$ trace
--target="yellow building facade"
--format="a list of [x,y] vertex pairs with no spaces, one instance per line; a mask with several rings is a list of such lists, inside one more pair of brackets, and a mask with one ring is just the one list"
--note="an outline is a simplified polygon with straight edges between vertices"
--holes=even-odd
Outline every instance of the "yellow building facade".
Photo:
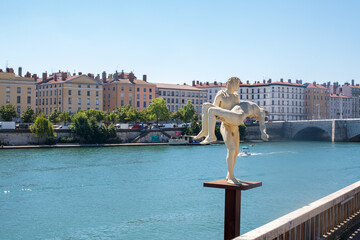
[[36,109],[41,111],[45,114],[50,114],[54,109],[58,109],[61,112],[65,111],[71,114],[75,113],[80,110],[91,110],[89,109],[103,110],[103,101],[102,97],[103,95],[102,82],[85,75],[76,75],[70,76],[66,73],[56,73],[49,77],[43,76],[43,78],[38,81],[36,88]]
[[10,71],[4,72],[0,72],[0,106],[6,105],[10,103],[16,107],[17,112],[19,116],[28,108],[35,110],[35,89],[36,83],[34,79],[28,73],[25,78],[15,74],[12,69]]

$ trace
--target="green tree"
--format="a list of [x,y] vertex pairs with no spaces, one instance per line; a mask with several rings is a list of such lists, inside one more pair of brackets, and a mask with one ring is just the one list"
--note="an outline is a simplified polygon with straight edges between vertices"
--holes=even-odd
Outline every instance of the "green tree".
[[149,114],[147,110],[145,109],[146,110],[142,110],[138,111],[139,121],[141,122],[145,122],[145,123],[149,121]]
[[196,111],[190,100],[189,99],[187,103],[181,110],[180,108],[181,114],[181,121],[185,123],[192,122],[190,121],[194,120]]
[[139,113],[135,108],[131,107],[130,107],[126,113],[126,121],[129,122],[135,122],[139,121]]
[[35,138],[36,136],[39,140],[39,142],[41,138],[48,137],[55,137],[56,135],[56,133],[54,131],[53,126],[50,122],[49,120],[48,120],[41,115],[37,117],[33,126],[30,126],[30,131],[35,134]]
[[85,111],[86,114],[89,119],[93,117],[96,122],[102,122],[100,121],[104,120],[104,112],[99,110],[94,109],[90,109],[90,110]]
[[0,117],[5,121],[12,121],[13,118],[17,116],[17,114],[15,106],[11,104],[7,104],[6,106],[1,106],[0,109]]
[[166,121],[170,119],[170,116],[171,114],[168,108],[164,99],[160,97],[155,99],[151,102],[151,103],[148,108],[149,115],[151,120],[156,120],[158,126],[158,122],[161,121]]
[[72,121],[70,116],[69,113],[64,111],[65,112],[63,112],[59,115],[60,121],[64,123],[64,125],[66,125],[70,122]]
[[114,112],[108,112],[105,114],[105,118],[104,119],[107,125],[114,124],[116,124],[117,123],[119,119],[118,115]]
[[100,126],[97,121],[96,117],[92,116],[89,118],[86,112],[77,112],[73,117],[73,124],[72,129],[75,133],[77,135],[81,138],[82,138],[85,143],[101,143],[106,142],[109,138],[116,137],[116,129],[113,124],[110,124],[107,128],[105,124],[104,124]]
[[128,122],[127,117],[127,113],[132,107],[129,105],[125,105],[120,107],[115,111],[118,116],[119,120],[119,122]]
[[61,121],[60,118],[60,113],[56,107],[51,113],[52,114],[50,114],[48,119],[54,124],[56,124]]
[[27,110],[23,112],[21,116],[21,120],[25,123],[33,123],[35,119],[35,113],[33,109],[29,108],[27,108]]
[[179,119],[181,122],[182,117],[183,118],[181,109],[179,109],[179,110],[171,114],[171,119],[175,120],[178,125],[178,123]]
[[245,136],[246,132],[246,125],[245,124],[241,124],[240,126],[239,124],[239,129],[240,139],[242,139],[243,140]]

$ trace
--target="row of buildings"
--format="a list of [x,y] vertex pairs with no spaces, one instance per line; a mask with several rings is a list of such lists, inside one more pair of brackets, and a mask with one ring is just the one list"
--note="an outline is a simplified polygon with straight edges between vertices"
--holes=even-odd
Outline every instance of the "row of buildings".
[[[12,104],[16,106],[19,115],[28,108],[41,111],[46,114],[50,114],[54,109],[74,113],[80,110],[96,109],[107,111],[111,111],[123,105],[130,105],[139,110],[145,110],[154,98],[160,97],[164,98],[170,111],[174,112],[181,108],[190,100],[199,114],[201,111],[201,107],[204,102],[212,102],[219,91],[226,88],[226,84],[219,82],[205,82],[193,81],[191,85],[181,84],[148,83],[146,74],[139,80],[133,73],[117,72],[110,74],[104,72],[96,77],[92,74],[72,74],[60,71],[50,75],[43,73],[41,78],[28,72],[23,75],[21,66],[16,75],[12,67],[3,72],[0,68],[0,105]],[[275,81],[269,80],[257,81],[252,84],[248,81],[240,85],[239,92],[240,98],[245,101],[252,101],[265,108],[268,114],[269,120],[275,121],[288,120],[356,118],[360,117],[360,85],[355,85],[354,80],[341,86],[337,83],[331,84],[303,83],[302,80]]]

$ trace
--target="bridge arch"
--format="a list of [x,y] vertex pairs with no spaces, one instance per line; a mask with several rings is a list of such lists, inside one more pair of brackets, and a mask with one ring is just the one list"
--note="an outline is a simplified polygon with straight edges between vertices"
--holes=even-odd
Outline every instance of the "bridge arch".
[[301,129],[294,134],[292,139],[295,140],[304,141],[308,140],[306,141],[331,141],[331,133],[328,132],[328,131],[316,126],[308,126]]

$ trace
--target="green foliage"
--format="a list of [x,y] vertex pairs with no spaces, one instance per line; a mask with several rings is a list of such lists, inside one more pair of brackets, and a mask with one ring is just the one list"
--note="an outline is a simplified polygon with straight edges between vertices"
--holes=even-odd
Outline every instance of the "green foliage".
[[128,117],[128,113],[127,115],[128,111],[132,108],[130,105],[125,105],[120,107],[115,111],[118,116],[119,122],[129,122]]
[[73,124],[72,129],[75,133],[77,135],[84,140],[85,143],[102,143],[106,142],[110,138],[116,137],[116,129],[112,123],[108,127],[104,124],[100,126],[97,120],[101,119],[96,115],[90,114],[86,114],[86,112],[77,112],[73,117]]
[[38,138],[47,137],[55,137],[56,135],[56,133],[54,131],[53,126],[50,122],[49,120],[48,120],[41,115],[36,118],[34,125],[30,127],[30,131],[36,135],[34,136]]
[[156,120],[156,121],[158,125],[158,121],[166,121],[170,119],[171,112],[169,110],[164,99],[159,97],[159,98],[154,99],[149,106],[148,109],[149,116],[150,120]]
[[62,137],[58,139],[58,142],[61,143],[73,143],[78,142],[78,139],[71,137]]
[[5,121],[12,121],[13,118],[17,116],[17,114],[15,106],[11,104],[7,104],[6,106],[1,106],[0,109],[0,117]]
[[21,118],[24,123],[33,123],[35,119],[35,113],[33,109],[29,108],[27,108],[27,110],[22,113]]
[[58,109],[55,108],[51,113],[49,116],[49,120],[54,124],[56,124],[61,121],[60,118],[60,111],[59,113]]
[[185,123],[187,123],[195,119],[196,110],[195,109],[190,100],[189,99],[187,103],[182,109],[178,110],[181,112],[180,117],[181,117],[180,120]]
[[45,144],[48,145],[55,145],[57,141],[56,140],[55,138],[48,138],[45,140]]
[[89,119],[94,118],[94,119],[96,122],[100,122],[100,121],[104,120],[104,112],[99,110],[94,109],[90,109],[90,110],[85,111],[86,114]]
[[114,112],[108,112],[105,114],[105,118],[104,119],[108,126],[110,123],[115,124],[119,121],[119,119],[118,115]]
[[190,126],[186,127],[183,133],[183,134],[188,135],[197,135],[200,131],[202,127],[201,123],[198,123],[198,122],[194,120],[192,121]]
[[139,115],[138,114],[139,118],[139,121],[142,122],[147,122],[151,119],[149,119],[149,114],[147,110],[142,110],[138,111]]
[[66,125],[70,122],[72,121],[70,116],[69,113],[64,111],[65,112],[63,112],[59,115],[60,121],[64,123],[64,125]]
[[125,118],[127,122],[134,122],[138,121],[140,116],[139,117],[139,113],[135,108],[131,107],[130,107],[126,113],[126,118]]
[[179,110],[171,114],[171,119],[177,121],[175,122],[179,123],[177,122],[183,118],[182,116],[182,112],[180,108]]
[[239,124],[239,129],[240,139],[242,139],[243,140],[245,136],[246,132],[246,125],[245,124],[241,124],[240,126]]

